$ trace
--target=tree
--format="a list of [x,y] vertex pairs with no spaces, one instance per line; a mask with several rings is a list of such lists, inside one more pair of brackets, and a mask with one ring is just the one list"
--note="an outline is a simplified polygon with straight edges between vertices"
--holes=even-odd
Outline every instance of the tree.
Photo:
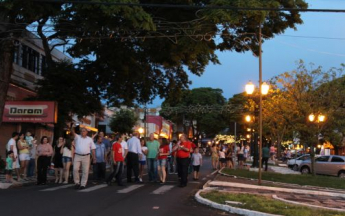
[[72,121],[72,116],[75,114],[81,117],[93,114],[102,114],[103,107],[98,96],[87,90],[87,85],[81,72],[81,71],[76,70],[72,64],[68,62],[62,62],[60,63],[56,63],[55,67],[50,69],[49,73],[47,73],[44,79],[38,81],[37,96],[30,99],[39,100],[49,100],[58,102],[58,121],[54,128],[55,130],[55,137],[62,135],[65,128],[69,128],[65,124]]
[[180,113],[176,115],[174,114],[165,116],[165,117],[173,120],[174,122],[183,124],[187,122],[192,127],[193,133],[196,129],[197,133],[192,135],[195,137],[199,137],[199,135],[204,134],[209,137],[213,136],[225,128],[226,124],[223,114],[219,113],[210,112],[204,108],[201,106],[210,106],[208,107],[217,106],[221,106],[225,105],[225,99],[222,95],[222,89],[202,88],[194,88],[196,89],[188,90],[184,91],[181,100],[170,105],[169,100],[163,101],[162,111],[164,114],[164,107],[176,107],[183,106],[187,108],[189,106],[200,106],[200,108],[205,110],[201,110],[197,113],[192,113],[186,112],[181,115]]
[[[265,39],[269,39],[289,28],[293,28],[302,23],[299,13],[295,11],[286,12],[280,11],[265,12],[261,11],[245,11],[213,10],[205,9],[201,10],[189,9],[159,8],[106,5],[101,4],[116,2],[112,0],[100,1],[93,0],[87,3],[95,2],[98,4],[68,3],[56,1],[38,4],[31,1],[7,0],[0,7],[5,15],[3,20],[5,24],[6,32],[19,23],[26,23],[19,26],[22,31],[32,23],[37,22],[36,31],[41,38],[48,58],[53,39],[58,40],[58,44],[72,43],[68,49],[71,56],[77,58],[81,58],[78,68],[82,70],[90,91],[98,95],[112,105],[120,104],[147,103],[157,96],[168,98],[177,98],[181,96],[183,90],[188,88],[190,83],[187,73],[187,69],[197,75],[202,75],[208,63],[219,64],[215,51],[219,50],[223,51],[227,50],[239,52],[244,52],[250,49],[257,53],[258,42],[254,39],[259,25],[261,25]],[[250,1],[225,1],[221,0],[205,1],[200,0],[190,1],[181,0],[173,3],[208,6],[209,5],[227,5],[235,7],[307,8],[307,4],[303,0],[297,1],[281,1],[277,0],[263,1],[256,0]],[[12,47],[0,50],[6,64],[0,65],[6,72],[4,88],[8,87],[10,72],[4,65],[10,66]],[[138,3],[148,3],[171,4],[169,0],[161,1],[143,0]],[[48,60],[48,67],[54,66],[54,62]],[[9,35],[5,35],[9,42],[14,42]],[[215,42],[219,35],[222,39],[221,43]],[[43,30],[46,26],[50,27],[48,32]],[[253,40],[243,42],[246,37]],[[6,95],[3,94],[1,99],[5,100]],[[127,0],[121,3],[132,2]]]
[[[345,116],[344,107],[345,102],[344,91],[344,78],[342,74],[344,67],[337,69],[333,68],[325,72],[321,67],[313,68],[313,64],[309,70],[302,60],[298,64],[297,70],[279,75],[271,80],[276,89],[277,94],[273,94],[271,99],[267,100],[263,108],[265,113],[267,122],[271,125],[267,127],[272,131],[272,124],[281,129],[286,126],[292,129],[291,130],[299,133],[301,142],[305,144],[311,148],[312,164],[312,171],[314,174],[314,148],[318,142],[318,135],[321,133],[330,139],[336,140],[339,135],[343,135],[344,127],[344,120]],[[308,122],[308,116],[312,113],[317,114],[321,113],[327,116],[327,121],[323,124],[317,124]]]
[[135,125],[138,119],[137,115],[136,117],[133,111],[125,109],[122,109],[113,116],[112,117],[109,124],[109,125],[112,131],[122,134],[131,133],[133,132],[133,128]]
[[[186,69],[197,75],[201,75],[209,61],[215,64],[219,63],[215,53],[216,49],[243,52],[250,49],[257,50],[257,40],[254,40],[259,24],[263,24],[263,33],[266,39],[272,38],[276,34],[282,33],[286,28],[293,28],[302,21],[298,12],[267,12],[186,9],[162,8],[115,6],[105,6],[100,3],[94,5],[70,4],[63,16],[56,20],[55,30],[63,38],[73,37],[77,40],[68,50],[71,55],[83,59],[79,65],[87,74],[86,78],[92,85],[91,89],[101,96],[113,105],[122,104],[132,105],[133,101],[143,104],[149,102],[157,96],[175,98],[180,97],[183,89],[187,89],[190,84]],[[274,1],[228,1],[182,1],[174,1],[174,4],[207,5],[227,5],[235,7],[307,8],[307,4],[303,1],[292,1],[288,2]],[[149,3],[170,4],[172,1],[151,1],[143,0],[139,3]],[[222,38],[222,42],[218,44],[214,40],[220,34]],[[240,43],[245,38],[252,38],[252,42]],[[91,53],[96,58],[88,58]]]

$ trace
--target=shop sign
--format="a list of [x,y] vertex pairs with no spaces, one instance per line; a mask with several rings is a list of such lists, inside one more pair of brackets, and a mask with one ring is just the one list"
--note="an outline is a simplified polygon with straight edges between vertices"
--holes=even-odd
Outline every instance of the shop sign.
[[7,122],[30,123],[57,123],[57,103],[52,101],[6,101],[5,104],[3,116],[3,122]]

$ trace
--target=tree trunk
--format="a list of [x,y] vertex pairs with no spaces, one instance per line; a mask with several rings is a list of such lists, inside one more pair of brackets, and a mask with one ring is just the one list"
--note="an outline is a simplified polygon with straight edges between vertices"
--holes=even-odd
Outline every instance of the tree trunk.
[[14,45],[12,40],[6,40],[6,39],[1,42],[0,43],[0,125],[1,127],[3,113],[4,111],[4,107],[7,96],[12,70],[12,65],[14,49]]

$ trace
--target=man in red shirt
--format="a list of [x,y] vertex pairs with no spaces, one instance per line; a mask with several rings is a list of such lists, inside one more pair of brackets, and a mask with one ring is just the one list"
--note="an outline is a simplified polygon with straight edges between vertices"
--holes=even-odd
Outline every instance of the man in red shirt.
[[192,147],[192,143],[189,141],[188,140],[185,134],[182,134],[180,137],[180,142],[177,144],[176,149],[177,150],[176,157],[177,164],[178,170],[180,177],[180,187],[185,187],[187,184],[188,172],[188,168],[190,160],[190,154]]
[[110,186],[111,186],[111,182],[114,177],[115,177],[118,185],[120,186],[124,186],[122,183],[121,179],[123,168],[124,159],[122,154],[123,150],[121,143],[122,141],[122,137],[121,135],[117,135],[115,138],[115,141],[112,146],[112,151],[113,167],[114,165],[113,171],[110,175],[107,180],[107,184]]

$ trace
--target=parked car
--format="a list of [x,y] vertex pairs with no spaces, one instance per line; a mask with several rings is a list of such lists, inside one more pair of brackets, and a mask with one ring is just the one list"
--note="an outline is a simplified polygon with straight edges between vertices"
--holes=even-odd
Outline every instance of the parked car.
[[296,158],[289,159],[287,162],[288,167],[296,171],[298,171],[301,163],[304,161],[309,159],[310,161],[310,156],[309,154],[305,154],[305,155],[300,156]]
[[[345,156],[334,155],[330,155],[328,156],[321,156],[315,159],[315,173],[318,174],[327,175],[338,176],[341,178],[345,178]],[[308,159],[303,161],[300,165],[300,171],[302,174],[306,174],[311,172],[311,161],[312,160]]]

